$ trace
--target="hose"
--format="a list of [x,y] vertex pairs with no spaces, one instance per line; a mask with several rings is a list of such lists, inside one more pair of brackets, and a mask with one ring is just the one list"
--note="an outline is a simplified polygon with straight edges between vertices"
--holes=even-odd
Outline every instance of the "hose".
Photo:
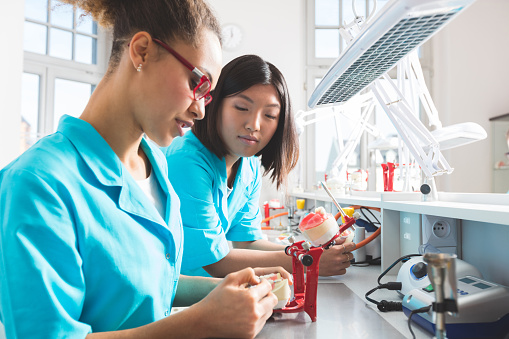
[[281,216],[288,215],[288,210],[287,212],[283,212],[270,216],[266,218],[261,221],[262,224],[268,221]]

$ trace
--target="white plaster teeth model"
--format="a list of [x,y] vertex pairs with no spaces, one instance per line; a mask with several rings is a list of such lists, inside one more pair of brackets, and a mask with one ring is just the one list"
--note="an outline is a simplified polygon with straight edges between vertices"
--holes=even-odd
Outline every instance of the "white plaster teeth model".
[[291,288],[290,290],[288,279],[283,279],[279,273],[273,273],[265,276],[261,276],[260,279],[264,279],[271,283],[272,287],[272,293],[274,293],[278,299],[278,302],[274,308],[275,309],[279,309],[284,307],[288,302],[291,296]]
[[[339,230],[339,226],[333,215],[329,213],[327,213],[323,207],[319,207],[315,209],[315,212],[310,213],[303,218],[300,223],[299,228],[302,233],[313,246],[317,247],[327,243],[336,235]],[[341,234],[341,237],[345,237],[347,238],[345,242],[351,242],[353,238],[354,234],[349,228]]]

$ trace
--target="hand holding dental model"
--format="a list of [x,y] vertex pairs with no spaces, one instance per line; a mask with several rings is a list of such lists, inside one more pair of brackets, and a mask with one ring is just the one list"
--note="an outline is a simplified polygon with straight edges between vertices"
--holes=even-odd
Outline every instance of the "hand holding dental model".
[[[216,288],[209,293],[207,297],[185,310],[174,315],[187,314],[187,318],[201,319],[199,323],[204,328],[202,333],[215,333],[219,337],[252,338],[261,330],[267,320],[272,314],[273,308],[277,308],[279,304],[278,291],[280,282],[291,279],[290,274],[280,267],[273,268],[248,268],[227,275]],[[273,276],[280,278],[272,280],[276,283],[271,282]],[[226,307],[217,307],[222,304]],[[288,287],[288,299],[290,293]]]
[[[305,237],[310,241],[313,246],[320,246],[328,242],[339,231],[339,227],[333,215],[326,212],[323,207],[318,207],[314,213],[310,213],[303,218],[299,226],[299,228]],[[333,275],[328,272],[337,272],[339,267],[343,266],[355,257],[350,252],[355,249],[355,244],[352,242],[354,233],[351,229],[347,229],[335,240],[336,246],[333,246],[323,253],[320,262],[320,276]],[[341,269],[341,272],[335,274],[342,274],[346,273],[346,267]]]

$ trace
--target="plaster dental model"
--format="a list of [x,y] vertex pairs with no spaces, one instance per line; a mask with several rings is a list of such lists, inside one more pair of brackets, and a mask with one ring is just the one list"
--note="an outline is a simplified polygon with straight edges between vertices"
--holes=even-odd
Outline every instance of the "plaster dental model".
[[[326,212],[323,207],[319,207],[315,209],[315,212],[310,213],[303,218],[300,223],[299,228],[302,233],[310,242],[313,246],[317,247],[327,243],[336,235],[339,230],[339,226],[336,220],[332,214]],[[354,234],[349,228],[341,234],[341,237],[346,237],[346,242],[351,242],[353,238]]]
[[271,283],[272,287],[272,293],[274,293],[278,299],[278,302],[274,308],[275,309],[279,309],[285,307],[289,300],[291,296],[291,291],[289,285],[288,279],[283,279],[279,273],[274,273],[264,276],[260,276],[260,279],[266,279]]

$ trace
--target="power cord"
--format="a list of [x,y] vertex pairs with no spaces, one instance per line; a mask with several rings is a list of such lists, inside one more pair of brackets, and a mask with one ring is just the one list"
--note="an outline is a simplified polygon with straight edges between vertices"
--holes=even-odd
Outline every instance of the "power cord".
[[381,279],[396,265],[401,261],[405,261],[415,256],[420,256],[420,254],[410,254],[399,258],[392,264],[379,276],[377,280],[378,286],[372,289],[365,294],[365,298],[370,302],[376,305],[378,309],[382,312],[397,311],[402,311],[402,302],[382,300],[380,301],[376,301],[368,296],[378,290],[382,289],[395,290],[401,290],[402,286],[401,282],[395,282],[381,283]]
[[408,318],[408,328],[412,335],[412,338],[414,339],[416,338],[414,333],[412,329],[411,323],[411,319],[414,314],[420,313],[424,313],[428,312],[431,308],[432,307],[430,304],[429,306],[423,307],[418,309],[412,310]]
[[380,286],[381,284],[381,279],[396,265],[400,262],[402,261],[406,261],[412,257],[419,256],[421,256],[421,254],[410,254],[399,258],[392,264],[378,277],[377,282]]
[[397,290],[401,290],[402,283],[398,282],[390,282],[388,283],[379,285],[366,293],[365,298],[369,301],[376,305],[378,309],[382,312],[397,311],[402,311],[402,303],[400,302],[391,301],[383,300],[379,302],[369,297],[369,295],[376,291],[380,289]]
[[[392,264],[379,276],[377,280],[378,286],[367,292],[365,296],[366,299],[377,306],[378,310],[382,312],[398,311],[402,311],[402,302],[390,301],[385,300],[377,301],[368,296],[380,289],[397,290],[401,290],[402,286],[401,282],[395,282],[381,283],[381,279],[396,265],[400,262],[409,260],[411,257],[420,256],[420,254],[410,254],[399,258]],[[413,339],[416,339],[415,334],[412,329],[412,325],[411,320],[414,314],[430,312],[429,311],[433,305],[429,305],[418,309],[412,310],[409,315],[408,320],[408,327]]]

